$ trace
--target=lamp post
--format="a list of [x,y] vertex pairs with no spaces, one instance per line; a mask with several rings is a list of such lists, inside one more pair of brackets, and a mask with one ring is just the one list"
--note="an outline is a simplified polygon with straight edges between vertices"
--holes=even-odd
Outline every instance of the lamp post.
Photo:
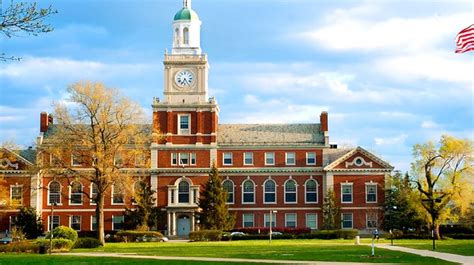
[[272,239],[272,215],[277,213],[277,211],[275,210],[270,210],[269,221],[269,243],[271,243]]
[[50,255],[52,254],[53,242],[52,244],[53,234],[53,228],[54,212],[54,206],[56,206],[56,202],[53,202],[51,205],[51,209],[50,226],[50,244],[49,253]]

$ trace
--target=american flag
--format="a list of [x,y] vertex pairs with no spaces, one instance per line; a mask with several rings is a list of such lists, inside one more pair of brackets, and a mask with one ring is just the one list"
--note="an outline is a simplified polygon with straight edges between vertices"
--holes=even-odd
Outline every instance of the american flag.
[[468,27],[462,30],[457,34],[456,39],[456,48],[455,53],[463,53],[469,51],[474,51],[474,24],[473,24]]

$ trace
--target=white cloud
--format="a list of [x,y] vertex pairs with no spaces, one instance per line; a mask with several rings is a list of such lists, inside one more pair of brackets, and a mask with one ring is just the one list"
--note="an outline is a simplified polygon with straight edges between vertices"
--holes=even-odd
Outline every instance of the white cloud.
[[422,122],[420,127],[424,129],[435,129],[440,127],[440,125],[430,120],[426,120],[422,121]]
[[244,102],[247,104],[257,104],[259,103],[259,99],[254,95],[248,94],[244,96]]
[[388,145],[403,145],[408,136],[409,135],[404,134],[400,134],[400,135],[392,137],[386,137],[384,138],[380,137],[374,138],[374,141],[377,146]]

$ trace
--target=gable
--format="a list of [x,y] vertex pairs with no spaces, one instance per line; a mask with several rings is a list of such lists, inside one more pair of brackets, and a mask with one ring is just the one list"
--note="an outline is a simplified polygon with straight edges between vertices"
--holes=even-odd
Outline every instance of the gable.
[[358,147],[343,155],[324,168],[327,170],[392,170],[393,168],[391,165],[371,153],[360,147]]
[[10,150],[5,148],[1,148],[0,151],[0,170],[9,170],[7,171],[16,170],[26,170],[31,166],[31,162],[30,162],[24,158],[14,152]]

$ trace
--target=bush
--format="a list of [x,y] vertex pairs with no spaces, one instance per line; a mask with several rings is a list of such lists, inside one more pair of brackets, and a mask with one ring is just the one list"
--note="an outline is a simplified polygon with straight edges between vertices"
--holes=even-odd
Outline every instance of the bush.
[[29,241],[21,241],[19,242],[14,242],[7,245],[0,245],[0,252],[11,253],[13,252],[18,253],[38,253],[39,251],[39,245],[36,244]]
[[87,238],[80,238],[75,242],[74,247],[75,248],[96,248],[102,245],[98,239],[89,237],[85,237]]
[[474,234],[474,229],[469,227],[456,225],[455,226],[451,226],[447,225],[449,226],[440,226],[440,233],[443,234]]
[[[73,229],[69,227],[63,226],[58,226],[60,227],[56,227],[53,231],[53,239],[67,239],[73,242],[73,243],[77,240],[78,236],[78,232]],[[50,239],[50,234],[48,234],[46,238]]]
[[220,230],[203,230],[199,231],[195,231],[190,233],[189,235],[189,239],[192,241],[220,241],[222,237],[223,232]]
[[356,235],[357,237],[358,231],[359,230],[351,229],[339,229],[341,230],[336,230],[336,232],[338,236],[338,238],[349,239],[354,239]]
[[454,239],[474,239],[474,234],[455,233],[451,234],[444,234],[442,238],[447,237]]
[[163,237],[163,234],[159,232],[155,231],[144,231],[128,230],[124,230],[126,231],[121,231],[117,232],[115,237],[117,240],[117,238],[122,242],[134,242],[138,240],[136,239],[143,237],[143,236],[158,237]]
[[36,213],[36,209],[29,207],[21,207],[19,212],[16,217],[15,226],[18,228],[20,228],[28,239],[34,239],[43,234],[43,227],[41,219]]
[[[74,242],[68,239],[62,238],[53,238],[52,242],[53,250],[65,250],[69,251],[72,247],[74,244]],[[50,241],[51,240],[47,239],[36,240],[38,247],[43,246],[48,250],[50,247]]]

